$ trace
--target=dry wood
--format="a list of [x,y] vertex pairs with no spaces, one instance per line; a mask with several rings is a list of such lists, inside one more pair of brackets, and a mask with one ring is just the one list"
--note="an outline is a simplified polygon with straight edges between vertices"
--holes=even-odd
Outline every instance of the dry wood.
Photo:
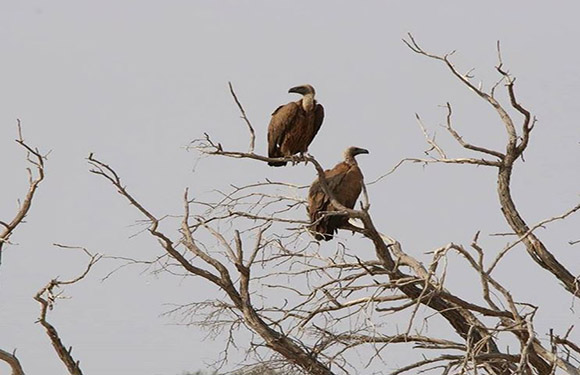
[[60,247],[67,248],[80,249],[90,258],[87,266],[83,273],[73,279],[65,281],[61,281],[57,279],[52,279],[42,288],[38,291],[34,298],[40,305],[40,313],[38,321],[44,328],[58,357],[66,367],[70,375],[82,375],[82,371],[80,367],[80,361],[75,360],[72,355],[72,347],[67,348],[63,343],[57,330],[52,324],[47,321],[47,316],[48,310],[52,310],[56,301],[60,297],[60,293],[54,291],[64,285],[71,285],[76,283],[85,278],[95,263],[97,263],[102,257],[97,254],[93,255],[87,250],[83,248],[78,248],[61,245],[55,245]]
[[[574,276],[547,248],[543,242],[535,235],[521,216],[517,209],[512,196],[510,184],[514,164],[527,148],[531,132],[535,126],[536,120],[526,108],[517,100],[515,92],[515,79],[504,68],[498,41],[498,58],[499,62],[495,69],[501,76],[501,81],[505,82],[511,107],[523,116],[520,136],[516,129],[515,122],[501,103],[494,97],[493,92],[487,93],[477,87],[471,82],[469,74],[461,74],[450,59],[452,54],[438,55],[427,52],[419,46],[411,34],[408,34],[409,40],[404,40],[405,44],[414,52],[436,60],[444,62],[453,75],[472,91],[493,107],[504,125],[508,137],[505,153],[466,143],[451,125],[451,106],[447,104],[448,111],[447,120],[447,129],[460,145],[466,149],[497,157],[500,161],[494,162],[489,161],[478,163],[482,165],[490,165],[498,168],[498,175],[497,192],[503,215],[509,225],[524,244],[532,259],[543,268],[551,273],[562,282],[565,288],[576,297],[580,297],[580,283],[578,276]],[[467,163],[462,159],[455,159],[451,161],[445,158],[436,158],[431,162],[448,163]],[[473,161],[469,164],[479,164]]]
[[38,187],[44,178],[44,161],[46,157],[42,155],[38,149],[27,144],[23,137],[20,120],[17,120],[18,130],[18,137],[16,141],[19,145],[25,149],[27,153],[27,160],[33,167],[36,173],[33,172],[31,168],[27,169],[29,180],[29,188],[24,198],[20,204],[20,206],[14,217],[8,222],[0,221],[0,225],[4,227],[4,229],[0,230],[0,264],[1,262],[2,250],[4,245],[9,243],[9,240],[14,231],[24,220],[30,209]]

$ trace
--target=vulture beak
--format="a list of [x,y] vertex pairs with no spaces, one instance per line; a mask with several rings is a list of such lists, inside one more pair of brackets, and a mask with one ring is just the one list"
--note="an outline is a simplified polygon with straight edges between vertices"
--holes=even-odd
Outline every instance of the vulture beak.
[[297,93],[302,94],[304,88],[302,87],[304,86],[295,86],[297,87],[293,87],[288,90],[288,93]]
[[291,88],[288,92],[294,92],[298,94],[306,95],[311,94],[313,97],[314,95],[314,87],[313,87],[310,85],[301,85],[299,86],[295,86]]
[[369,154],[369,151],[366,149],[360,148],[356,148],[354,151],[354,155],[363,154]]

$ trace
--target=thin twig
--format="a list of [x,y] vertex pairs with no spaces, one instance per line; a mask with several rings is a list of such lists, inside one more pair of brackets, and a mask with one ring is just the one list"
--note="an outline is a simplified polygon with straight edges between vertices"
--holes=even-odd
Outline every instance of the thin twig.
[[246,123],[248,127],[250,134],[250,138],[249,153],[253,153],[254,152],[255,144],[255,133],[254,129],[246,115],[245,111],[242,105],[238,99],[234,91],[233,86],[231,82],[228,82],[229,89],[232,96],[241,113],[241,117]]

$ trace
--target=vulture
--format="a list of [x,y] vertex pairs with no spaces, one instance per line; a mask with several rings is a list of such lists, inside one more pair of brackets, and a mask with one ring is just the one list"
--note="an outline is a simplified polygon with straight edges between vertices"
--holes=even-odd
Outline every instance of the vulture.
[[[315,95],[315,89],[309,84],[293,87],[289,89],[288,93],[298,93],[303,96],[300,100],[280,106],[272,113],[272,117],[268,127],[268,155],[270,158],[289,157],[298,153],[302,154],[308,151],[308,147],[321,127],[324,116],[324,108],[314,99]],[[269,162],[268,164],[275,167],[284,166],[288,163],[287,162]]]
[[[335,199],[344,206],[351,209],[354,208],[356,202],[361,192],[363,184],[363,175],[354,157],[359,154],[369,154],[368,150],[356,147],[349,147],[344,152],[344,161],[338,164],[333,168],[324,172],[326,182]],[[325,194],[318,178],[310,186],[308,197],[308,206],[307,208],[311,224],[309,230],[318,241],[323,240],[328,241],[332,239],[334,234],[340,228],[347,224],[348,217],[341,215],[325,215],[326,212],[339,211],[331,202],[330,198]]]

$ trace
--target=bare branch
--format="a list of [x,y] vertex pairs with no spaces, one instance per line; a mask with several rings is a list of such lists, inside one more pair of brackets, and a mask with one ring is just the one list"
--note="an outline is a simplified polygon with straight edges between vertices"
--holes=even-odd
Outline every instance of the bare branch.
[[392,174],[402,165],[406,162],[411,160],[406,159],[402,159],[389,171],[373,180],[371,182],[367,183],[367,185],[371,185],[376,183]]
[[[443,355],[430,359],[426,359],[404,367],[390,373],[390,375],[397,375],[430,364],[443,361],[447,361],[451,363],[452,366],[458,366],[465,358],[459,355]],[[500,353],[495,353],[491,354],[480,354],[473,357],[474,367],[483,366],[483,362],[492,362],[496,361],[500,362],[507,361],[515,363],[519,360],[519,356]],[[481,361],[481,365],[477,363]]]
[[564,345],[575,351],[576,353],[580,354],[580,346],[577,345],[569,340],[565,338],[562,338],[558,336],[555,336],[554,338],[554,342],[557,344]]
[[436,150],[438,154],[441,159],[447,159],[447,157],[445,153],[439,146],[436,142],[435,140],[435,136],[431,137],[430,138],[425,127],[419,115],[416,112],[415,116],[418,123],[428,144],[432,147],[424,152],[428,155],[431,150]]
[[232,96],[241,113],[241,117],[246,123],[248,127],[250,134],[250,138],[249,153],[253,153],[254,152],[255,144],[255,133],[254,129],[246,115],[245,111],[243,107],[237,97],[234,91],[233,86],[231,82],[228,82],[229,89]]
[[[45,286],[38,291],[34,298],[41,305],[40,314],[38,321],[44,328],[59,358],[67,368],[70,375],[83,375],[80,366],[80,362],[75,360],[72,356],[72,347],[66,348],[61,339],[55,327],[47,321],[47,311],[52,309],[56,301],[60,297],[60,293],[55,293],[53,289],[58,288],[62,285],[68,285],[73,284],[83,279],[91,269],[93,265],[101,259],[101,256],[97,254],[90,254],[85,248],[81,248],[89,257],[90,259],[85,271],[75,278],[67,281],[59,281],[57,278],[52,280]],[[59,247],[65,247],[61,245]]]
[[10,222],[0,222],[4,229],[0,231],[0,264],[1,262],[2,249],[4,245],[9,243],[9,238],[13,233],[17,226],[21,224],[28,213],[30,209],[36,192],[39,185],[44,179],[44,160],[47,158],[39,153],[38,149],[32,147],[27,144],[22,135],[21,122],[17,119],[18,135],[16,142],[27,151],[27,160],[34,168],[37,175],[33,175],[31,170],[28,168],[29,178],[29,188],[16,214]]
[[528,145],[529,135],[534,126],[535,121],[530,112],[517,101],[514,86],[515,79],[504,69],[500,48],[498,42],[498,58],[499,62],[496,69],[505,81],[511,106],[523,116],[521,140],[518,145],[519,138],[513,120],[502,105],[494,98],[493,91],[490,95],[471,83],[469,74],[461,74],[449,58],[452,53],[441,56],[429,53],[420,47],[411,34],[408,34],[409,40],[404,40],[405,44],[414,52],[445,63],[447,67],[455,77],[495,109],[505,127],[508,138],[505,154],[465,143],[461,137],[452,129],[450,123],[451,107],[448,105],[448,129],[460,144],[466,148],[496,156],[501,160],[497,162],[482,162],[472,159],[459,159],[447,160],[435,159],[435,161],[417,159],[413,161],[426,163],[433,162],[441,162],[451,164],[474,164],[494,166],[498,168],[498,196],[504,217],[512,229],[522,240],[528,253],[537,264],[550,272],[564,284],[565,289],[576,297],[580,297],[580,283],[579,278],[575,276],[561,263],[556,258],[530,229],[519,213],[512,198],[510,185],[512,172],[515,161],[520,157]]
[[448,164],[467,164],[483,166],[491,166],[498,167],[500,162],[484,159],[466,158],[436,159],[429,159],[411,158],[407,158],[403,160],[414,162],[412,163],[431,164],[437,163]]
[[515,153],[517,156],[521,155],[528,145],[529,139],[529,135],[536,122],[535,116],[532,120],[531,113],[519,103],[516,97],[514,86],[516,79],[511,77],[508,72],[503,69],[503,63],[501,53],[500,43],[498,40],[497,44],[498,64],[495,69],[500,73],[507,83],[507,89],[512,107],[525,117],[522,126],[522,139],[520,143],[516,148]]
[[5,362],[11,367],[12,371],[11,375],[25,375],[25,374],[19,361],[15,354],[16,353],[10,353],[0,349],[0,360]]
[[518,240],[507,246],[498,254],[486,272],[490,274],[500,261],[506,253],[518,244],[522,242],[526,237],[539,228],[544,227],[544,225],[557,220],[562,220],[576,212],[580,209],[580,204],[577,204],[576,206],[564,213],[558,216],[543,220],[532,227],[527,231],[524,235],[520,236]]
[[517,135],[513,121],[507,112],[495,98],[480,89],[471,83],[469,72],[466,74],[461,74],[450,60],[449,58],[454,52],[449,53],[442,56],[435,55],[427,52],[420,47],[410,33],[408,35],[409,41],[403,40],[406,45],[414,52],[436,60],[443,61],[454,76],[457,78],[472,91],[492,106],[498,114],[505,126],[508,137],[508,150],[512,150],[516,148]]
[[494,156],[502,160],[503,160],[505,156],[503,153],[482,147],[471,144],[464,141],[462,136],[460,136],[457,132],[452,126],[452,120],[451,122],[452,114],[452,107],[448,101],[446,104],[447,111],[446,122],[446,128],[448,131],[463,148],[483,153]]

